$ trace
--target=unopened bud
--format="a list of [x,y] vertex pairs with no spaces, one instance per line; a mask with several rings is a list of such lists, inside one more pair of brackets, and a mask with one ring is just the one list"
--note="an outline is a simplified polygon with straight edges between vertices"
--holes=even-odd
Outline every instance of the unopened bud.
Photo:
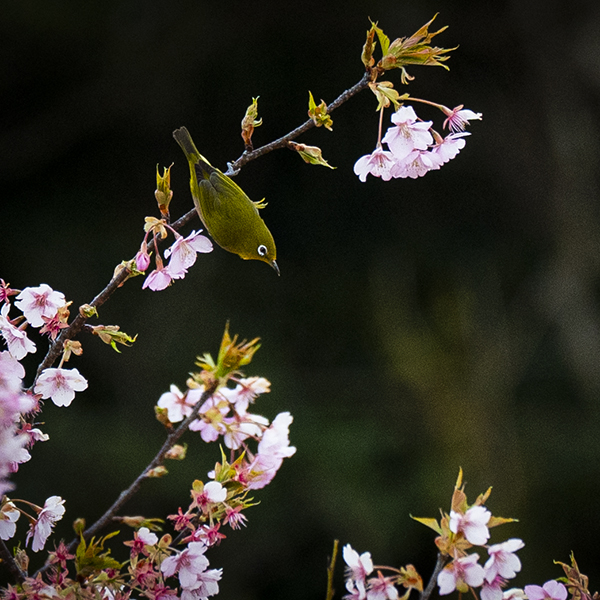
[[187,450],[187,445],[175,444],[169,449],[165,455],[165,459],[178,460],[184,460],[186,456]]
[[77,518],[73,523],[73,528],[76,534],[79,535],[85,530],[86,522],[84,518]]
[[251,139],[255,128],[262,125],[262,119],[258,119],[258,109],[257,105],[258,97],[253,98],[252,104],[247,108],[245,115],[241,123],[241,135],[244,141],[246,150],[253,150],[253,145]]
[[96,326],[92,326],[92,333],[98,336],[105,343],[110,345],[116,352],[120,352],[116,346],[117,343],[127,346],[129,346],[135,342],[137,338],[137,333],[133,338],[124,332],[119,331],[119,326],[113,325],[100,325]]
[[156,419],[163,425],[168,428],[172,428],[172,424],[168,418],[168,409],[156,406],[154,407],[155,415]]
[[155,197],[157,201],[160,212],[168,221],[169,215],[169,205],[174,193],[170,190],[170,171],[173,165],[172,163],[168,168],[164,168],[163,175],[160,175],[158,164],[157,167],[157,171],[156,175],[157,183],[157,188],[155,191]]
[[79,312],[82,316],[86,318],[90,318],[94,316],[98,317],[98,313],[96,307],[88,304],[83,305],[79,307]]
[[147,249],[147,244],[145,240],[144,240],[140,249],[135,257],[136,270],[142,273],[146,271],[150,265],[150,256]]
[[168,474],[168,470],[164,466],[160,465],[152,469],[147,472],[146,476],[150,478],[159,478],[164,476]]
[[306,163],[324,166],[333,169],[337,168],[332,166],[323,158],[321,149],[315,146],[310,146],[293,142],[289,142],[289,146],[298,153]]
[[142,516],[118,516],[117,520],[133,528],[138,528],[144,525],[146,521],[146,518]]

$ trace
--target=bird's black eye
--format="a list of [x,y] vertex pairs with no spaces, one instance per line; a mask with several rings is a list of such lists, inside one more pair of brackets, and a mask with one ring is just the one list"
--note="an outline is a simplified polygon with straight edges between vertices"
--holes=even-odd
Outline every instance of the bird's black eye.
[[267,247],[263,244],[262,244],[258,246],[257,251],[260,256],[265,256],[267,253]]

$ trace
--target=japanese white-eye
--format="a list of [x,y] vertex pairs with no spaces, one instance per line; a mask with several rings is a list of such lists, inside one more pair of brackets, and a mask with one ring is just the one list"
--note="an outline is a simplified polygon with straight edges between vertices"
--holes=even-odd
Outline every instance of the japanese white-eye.
[[279,275],[279,269],[276,262],[276,249],[273,237],[257,210],[265,206],[264,202],[253,202],[239,186],[229,177],[213,166],[198,151],[188,131],[185,127],[173,131],[173,136],[187,157],[190,169],[190,187],[195,207],[207,231],[219,246],[228,251],[237,254],[243,259],[260,260],[270,265]]

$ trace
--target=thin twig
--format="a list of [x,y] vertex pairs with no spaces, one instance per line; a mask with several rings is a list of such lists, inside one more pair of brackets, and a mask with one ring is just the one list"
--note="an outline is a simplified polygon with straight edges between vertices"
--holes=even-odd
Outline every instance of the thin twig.
[[333,600],[334,595],[335,591],[333,587],[333,580],[334,576],[335,566],[337,559],[339,544],[339,540],[335,539],[334,542],[332,556],[329,564],[327,570],[327,587],[326,600]]
[[437,561],[433,572],[427,586],[420,596],[419,600],[428,600],[432,593],[435,587],[439,573],[441,572],[446,562],[447,557],[440,552],[437,557]]
[[[274,150],[287,147],[289,142],[316,126],[312,119],[308,119],[307,121],[282,137],[251,151],[245,151],[237,160],[230,164],[228,169],[225,174],[229,176],[233,176],[247,163]],[[331,113],[342,104],[367,87],[372,77],[369,72],[365,72],[363,78],[356,84],[341,94],[332,103],[327,106],[327,113]]]
[[7,566],[13,578],[16,583],[21,583],[24,581],[27,574],[23,572],[15,560],[9,549],[4,541],[0,539],[0,558]]
[[[169,434],[159,451],[152,460],[126,490],[122,491],[116,500],[96,522],[83,532],[83,536],[86,540],[95,535],[112,521],[114,517],[123,505],[135,495],[141,486],[143,481],[148,478],[148,473],[163,463],[166,454],[187,430],[191,422],[196,419],[199,411],[203,404],[214,394],[219,382],[215,380],[203,393],[190,414],[178,427]],[[75,537],[68,545],[68,551],[73,552],[81,540]],[[34,576],[46,570],[50,566],[47,562]]]
[[[50,346],[46,355],[38,367],[34,381],[30,388],[31,392],[39,376],[43,370],[53,365],[60,355],[63,349],[64,343],[67,339],[72,339],[80,333],[89,318],[79,313],[74,319],[68,328],[63,329],[57,338]],[[98,308],[106,302],[119,287],[121,287],[131,274],[124,268],[115,274],[107,285],[88,305]],[[178,230],[194,218],[197,214],[195,209],[192,209],[172,224],[171,226],[174,230]],[[148,243],[148,252],[155,250],[154,239]]]
[[[309,120],[282,137],[252,151],[243,153],[236,161],[230,164],[226,174],[230,176],[235,176],[244,165],[274,150],[287,147],[288,143],[316,125],[310,118]],[[39,376],[43,370],[52,366],[59,357],[63,349],[65,341],[72,339],[79,334],[89,318],[78,314],[68,328],[64,329],[50,346],[46,355],[38,367],[34,381],[29,389],[32,390]],[[112,277],[108,285],[88,304],[93,307],[98,308],[126,281],[129,275],[126,269],[124,269]],[[331,113],[342,104],[367,87],[372,78],[370,72],[366,72],[361,80],[356,84],[338,96],[327,108],[327,112]],[[174,230],[178,230],[193,219],[197,214],[195,209],[191,209],[171,225]],[[148,251],[152,251],[155,247],[152,239],[148,245]]]

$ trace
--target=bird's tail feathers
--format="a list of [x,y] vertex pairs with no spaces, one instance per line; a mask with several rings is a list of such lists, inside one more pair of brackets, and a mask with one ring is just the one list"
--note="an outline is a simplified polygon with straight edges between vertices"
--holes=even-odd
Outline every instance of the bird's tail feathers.
[[173,131],[173,136],[182,149],[189,161],[195,163],[201,160],[202,161],[210,166],[212,166],[206,158],[200,154],[193,141],[189,132],[186,127],[182,127]]

